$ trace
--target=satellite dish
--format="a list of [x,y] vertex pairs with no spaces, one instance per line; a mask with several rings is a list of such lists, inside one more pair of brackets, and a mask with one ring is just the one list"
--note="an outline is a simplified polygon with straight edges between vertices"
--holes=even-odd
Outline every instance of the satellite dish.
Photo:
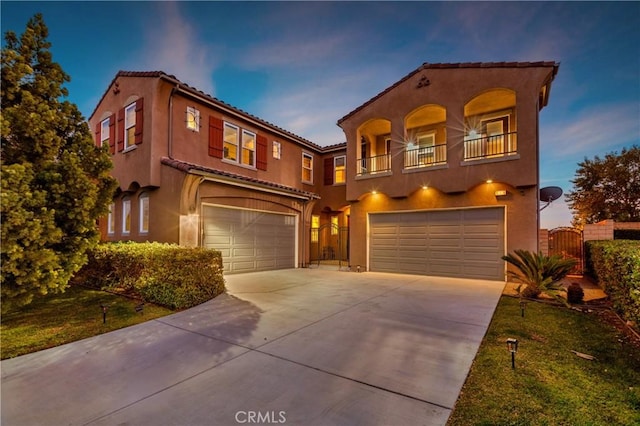
[[554,201],[558,199],[563,195],[563,191],[560,187],[554,186],[546,187],[540,189],[540,201],[546,203],[542,208],[541,206],[540,211],[547,207]]

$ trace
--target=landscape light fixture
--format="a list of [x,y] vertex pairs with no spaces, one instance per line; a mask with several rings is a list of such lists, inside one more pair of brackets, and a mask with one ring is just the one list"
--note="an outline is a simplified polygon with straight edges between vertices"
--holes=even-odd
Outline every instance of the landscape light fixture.
[[512,362],[512,369],[515,369],[515,353],[517,352],[518,346],[518,340],[513,338],[508,338],[507,341],[507,345],[508,349],[511,354]]
[[522,299],[519,303],[521,311],[521,316],[524,317],[525,315],[525,310],[527,302],[523,300]]

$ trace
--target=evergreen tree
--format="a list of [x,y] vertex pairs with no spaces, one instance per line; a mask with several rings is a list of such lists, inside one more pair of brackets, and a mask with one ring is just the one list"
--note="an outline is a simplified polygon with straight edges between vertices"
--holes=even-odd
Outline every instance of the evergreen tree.
[[115,186],[115,180],[108,174],[112,166],[107,150],[96,147],[87,123],[75,105],[63,99],[68,93],[63,84],[71,79],[52,58],[47,28],[41,15],[37,14],[29,20],[25,31],[19,38],[11,30],[5,34],[6,44],[1,53],[1,108],[1,215],[2,262],[1,289],[3,311],[30,303],[34,295],[63,291],[72,275],[86,262],[86,250],[97,243],[100,235],[96,225],[97,218],[106,214]]
[[571,181],[574,185],[574,189],[567,194],[566,199],[570,208],[574,211],[573,224],[577,226],[598,222],[607,219],[612,219],[618,222],[631,222],[640,221],[640,147],[634,145],[629,149],[623,149],[620,154],[616,152],[606,154],[603,160],[597,156],[592,160],[586,158],[583,162],[579,163],[575,179]]

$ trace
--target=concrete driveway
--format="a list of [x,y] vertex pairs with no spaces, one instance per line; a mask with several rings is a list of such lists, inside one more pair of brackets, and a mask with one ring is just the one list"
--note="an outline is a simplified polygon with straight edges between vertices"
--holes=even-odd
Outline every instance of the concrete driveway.
[[443,425],[447,421],[505,285],[499,282],[376,273],[351,273],[319,269],[298,269],[226,276],[228,293],[190,310],[78,342],[2,362],[1,415],[2,425],[226,425],[249,424],[353,425]]

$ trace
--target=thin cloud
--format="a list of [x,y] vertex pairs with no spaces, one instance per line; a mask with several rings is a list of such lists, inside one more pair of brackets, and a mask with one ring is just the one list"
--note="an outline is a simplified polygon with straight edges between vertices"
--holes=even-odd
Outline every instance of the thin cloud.
[[601,104],[594,108],[587,109],[575,115],[574,121],[570,123],[564,122],[556,122],[547,124],[541,131],[541,145],[543,149],[553,149],[555,157],[582,155],[601,154],[616,149],[621,146],[637,144],[640,137],[640,106],[636,103],[630,102],[610,105]]
[[154,25],[146,28],[145,42],[142,48],[142,57],[141,66],[145,69],[161,70],[174,75],[180,80],[209,94],[214,94],[214,85],[212,75],[216,67],[216,62],[210,48],[202,41],[198,39],[195,29],[181,14],[177,3],[169,2],[160,2],[158,11],[160,15],[157,19],[150,20]]

